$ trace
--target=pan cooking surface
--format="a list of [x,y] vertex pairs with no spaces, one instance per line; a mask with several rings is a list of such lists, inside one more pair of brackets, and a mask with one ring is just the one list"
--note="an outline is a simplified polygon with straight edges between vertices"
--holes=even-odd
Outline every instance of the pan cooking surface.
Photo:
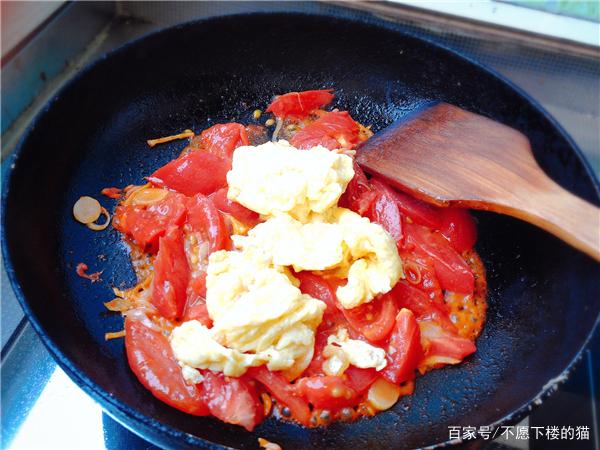
[[[71,82],[38,118],[20,147],[4,197],[4,243],[8,270],[22,303],[53,354],[72,377],[116,418],[145,437],[164,446],[211,445],[207,442],[239,448],[256,448],[257,436],[265,437],[287,448],[398,448],[430,445],[448,440],[448,426],[477,426],[517,419],[551,379],[560,375],[582,348],[596,321],[600,303],[597,264],[545,233],[513,219],[479,212],[479,251],[488,270],[489,296],[488,323],[477,342],[478,352],[458,366],[432,372],[417,380],[415,394],[401,399],[392,410],[352,424],[335,424],[325,429],[306,429],[269,419],[251,434],[213,419],[188,416],[158,401],[139,384],[127,366],[122,340],[104,341],[104,332],[123,329],[120,315],[107,312],[102,303],[112,299],[111,286],[127,287],[135,283],[127,252],[114,229],[94,233],[71,219],[72,204],[82,195],[95,196],[111,211],[115,202],[99,195],[101,188],[142,183],[142,177],[176,156],[186,143],[181,140],[149,149],[144,141],[190,128],[197,132],[215,123],[234,121],[250,123],[253,110],[265,108],[273,94],[305,89],[335,88],[334,105],[349,111],[360,122],[373,125],[375,131],[431,101],[447,101],[515,127],[528,136],[540,165],[557,181],[576,194],[598,204],[596,186],[574,146],[546,116],[512,88],[479,67],[437,47],[390,29],[333,18],[290,14],[229,16],[185,25],[147,37],[104,58]],[[103,270],[102,281],[92,284],[74,274],[78,262],[88,263],[91,272]]]

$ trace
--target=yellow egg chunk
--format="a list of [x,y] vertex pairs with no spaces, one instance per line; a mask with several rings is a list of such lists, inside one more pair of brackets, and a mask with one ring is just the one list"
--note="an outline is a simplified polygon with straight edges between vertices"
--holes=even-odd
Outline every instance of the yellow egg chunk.
[[222,372],[229,376],[241,376],[249,367],[265,364],[272,371],[290,369],[300,362],[311,361],[314,348],[315,330],[321,321],[326,304],[307,295],[302,294],[285,268],[273,266],[258,253],[233,251],[218,251],[209,256],[206,304],[214,326],[209,330],[196,321],[185,322],[171,333],[171,345],[178,361],[185,366]]
[[239,147],[234,151],[231,170],[227,173],[228,191],[228,198],[264,216],[273,216],[284,213],[304,222],[311,212],[321,213],[336,205],[341,195],[354,175],[352,158],[346,155],[333,152],[319,145],[309,150],[298,150],[286,141],[281,140],[277,142],[269,142],[255,147],[249,146]]
[[[359,368],[374,368],[379,371],[386,367],[387,363],[385,349],[376,347],[364,341],[349,338],[348,332],[345,328],[341,328],[337,333],[328,337],[327,344],[323,350],[323,355],[327,358],[323,365],[326,373],[328,368],[333,368],[331,372],[340,372],[337,369],[341,362],[347,361],[347,363]],[[340,375],[340,373],[327,373],[330,375]]]
[[347,273],[348,283],[338,288],[336,295],[343,308],[353,308],[370,301],[378,294],[388,292],[403,275],[401,262],[394,239],[379,225],[372,222],[348,209],[335,207],[322,214],[313,214],[308,217],[308,223],[303,223],[287,215],[283,215],[272,218],[256,226],[245,236],[233,236],[233,242],[236,247],[262,254],[276,265],[293,267],[295,271],[314,271],[335,270],[339,273]]

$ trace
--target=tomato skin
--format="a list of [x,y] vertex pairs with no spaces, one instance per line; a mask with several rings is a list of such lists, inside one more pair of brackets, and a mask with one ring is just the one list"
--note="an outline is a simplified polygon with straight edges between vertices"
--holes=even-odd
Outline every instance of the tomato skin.
[[346,321],[343,314],[336,306],[336,300],[335,287],[331,285],[328,281],[321,277],[310,272],[304,271],[293,274],[300,282],[300,287],[301,292],[326,303],[327,307],[324,313],[321,325],[326,325],[330,328],[337,324],[344,324]]
[[259,382],[281,403],[285,405],[290,409],[293,418],[303,425],[308,425],[310,420],[311,413],[307,402],[296,394],[294,386],[288,382],[282,374],[270,371],[264,366],[250,368],[247,373],[249,377],[253,378]]
[[347,378],[347,383],[359,394],[366,392],[370,386],[380,375],[375,369],[371,368],[358,368],[351,365],[345,370],[344,374]]
[[331,150],[339,148],[352,148],[359,143],[359,126],[351,117],[347,112],[327,112],[323,116],[301,129],[291,138],[290,143],[295,147],[299,149],[309,149],[317,145],[321,145]]
[[467,294],[473,293],[474,287],[474,276],[470,268],[464,260],[441,234],[421,226],[413,224],[405,224],[406,242],[409,247],[413,247],[416,252],[422,255],[429,257],[433,260],[435,271],[440,283],[441,287],[446,290]]
[[173,354],[167,338],[159,332],[146,327],[142,322],[125,318],[125,344],[128,362],[132,370],[142,385],[161,401],[186,413],[198,416],[204,416],[209,414],[209,410],[196,386],[187,385],[181,374],[181,370]]
[[327,376],[302,377],[295,385],[296,391],[310,402],[316,408],[321,409],[336,410],[348,406],[355,405],[359,394],[340,377],[336,376]]
[[375,177],[371,179],[371,184],[379,186],[385,186],[394,198],[399,209],[402,214],[410,218],[414,223],[428,227],[432,229],[439,229],[440,223],[439,210],[434,206],[428,204],[404,192],[393,189],[383,180],[382,180]]
[[199,148],[203,151],[205,151],[225,160],[231,160],[234,151],[237,147],[249,145],[249,141],[246,129],[243,125],[236,123],[228,123],[224,124],[217,124],[203,131],[200,136]]
[[402,215],[396,200],[396,192],[385,183],[381,182],[380,180],[374,179],[371,183],[372,188],[377,192],[377,196],[368,211],[367,215],[371,221],[380,224],[392,237],[400,246],[403,241]]
[[227,229],[222,217],[211,199],[201,194],[196,194],[193,198],[188,199],[187,206],[188,212],[187,216],[186,229],[192,233],[196,233],[201,237],[201,241],[209,243],[209,254],[215,251],[223,249],[227,246],[228,238]]
[[378,296],[370,302],[351,309],[341,309],[346,319],[352,328],[358,332],[371,342],[377,343],[385,339],[391,332],[394,326],[396,313],[398,309],[392,296],[389,293]]
[[402,308],[396,317],[396,321],[395,326],[388,343],[387,365],[381,372],[384,378],[393,383],[398,384],[413,379],[415,370],[423,356],[423,351],[421,345],[419,326],[413,312],[406,308]]
[[446,237],[457,252],[462,253],[473,248],[477,239],[477,230],[475,221],[467,209],[450,207],[440,209],[440,231],[444,237]]
[[395,285],[391,292],[400,308],[406,308],[411,310],[419,321],[427,320],[431,320],[438,324],[448,331],[455,333],[456,328],[448,316],[447,312],[437,304],[424,292],[406,281],[402,280]]
[[207,195],[227,185],[226,176],[231,164],[226,160],[213,154],[202,151],[192,151],[181,156],[173,160],[157,170],[147,179],[154,185],[159,187],[166,188],[179,192],[187,196],[192,196],[199,193]]
[[176,193],[169,193],[164,199],[147,207],[131,205],[122,205],[117,207],[115,213],[115,218],[113,222],[116,229],[132,238],[135,243],[142,248],[143,251],[149,253],[156,253],[158,250],[158,239],[165,234],[168,228],[180,226],[185,221],[187,209],[184,196]]
[[292,92],[282,95],[276,97],[267,108],[266,111],[272,113],[277,117],[283,118],[290,117],[302,118],[307,116],[314,110],[328,105],[333,99],[332,89],[326,90],[312,90],[300,92]]
[[250,380],[246,377],[235,378],[231,377],[226,377],[220,373],[215,373],[205,369],[202,373],[204,379],[200,385],[204,400],[209,409],[211,414],[224,422],[242,426],[248,431],[252,431],[256,425],[260,423],[264,416],[263,411],[263,407],[259,400],[255,387],[250,384]]
[[411,285],[419,289],[424,292],[432,303],[433,303],[443,311],[448,311],[440,284],[435,272],[434,264],[432,259],[428,257],[405,251],[401,251],[400,256],[403,263],[403,269],[406,277],[405,281]]
[[228,198],[227,196],[228,188],[222,188],[210,195],[210,197],[217,209],[222,212],[230,215],[239,221],[251,227],[255,226],[260,220],[259,214]]
[[463,359],[476,351],[476,347],[473,341],[456,335],[456,333],[443,328],[433,321],[425,320],[418,323],[421,331],[421,341],[423,346],[426,350],[423,359],[419,362],[419,367],[425,369],[433,367],[439,367],[446,364],[459,364]]
[[159,242],[159,251],[154,263],[154,276],[152,284],[152,303],[163,317],[173,320],[182,316],[186,301],[190,269],[184,247],[183,233],[180,229],[172,227]]

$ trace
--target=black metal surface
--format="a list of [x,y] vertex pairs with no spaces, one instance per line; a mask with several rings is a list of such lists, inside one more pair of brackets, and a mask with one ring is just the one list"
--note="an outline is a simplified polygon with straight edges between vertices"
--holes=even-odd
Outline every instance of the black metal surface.
[[[480,213],[478,249],[487,266],[490,289],[488,323],[478,342],[478,353],[459,366],[436,371],[418,380],[415,395],[402,399],[392,410],[353,424],[336,424],[326,429],[309,430],[269,419],[252,434],[209,418],[186,416],[152,398],[128,369],[121,340],[104,342],[104,332],[122,329],[121,317],[106,313],[101,302],[111,298],[110,286],[132,285],[134,279],[127,254],[114,230],[93,233],[71,219],[71,206],[80,195],[97,195],[102,187],[134,184],[176,155],[184,144],[175,142],[150,151],[144,140],[189,128],[198,131],[216,122],[234,120],[248,122],[254,109],[264,107],[274,93],[323,87],[336,88],[336,105],[378,130],[427,101],[443,100],[499,120],[524,132],[530,139],[539,163],[555,180],[578,195],[598,204],[597,185],[574,145],[545,114],[512,87],[475,64],[425,42],[397,32],[389,25],[364,24],[328,17],[282,14],[231,16],[173,28],[127,46],[96,63],[71,82],[42,112],[15,154],[15,166],[3,191],[4,221],[3,247],[8,272],[18,297],[37,331],[66,372],[115,418],[153,442],[172,447],[215,444],[254,449],[259,435],[289,448],[394,448],[423,446],[446,441],[450,425],[476,426],[518,420],[549,387],[548,382],[570,368],[592,331],[600,308],[599,266],[547,234],[510,218]],[[82,260],[94,271],[104,270],[102,282],[93,284],[76,276],[73,268]]]

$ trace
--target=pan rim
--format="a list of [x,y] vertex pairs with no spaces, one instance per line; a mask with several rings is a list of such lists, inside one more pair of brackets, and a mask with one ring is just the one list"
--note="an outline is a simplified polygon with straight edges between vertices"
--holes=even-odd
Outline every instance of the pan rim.
[[[28,320],[45,346],[61,368],[89,395],[101,404],[102,408],[121,423],[138,435],[139,431],[124,424],[124,418],[132,420],[139,428],[168,434],[171,438],[184,440],[188,444],[208,448],[230,448],[184,432],[174,427],[167,425],[128,406],[95,383],[83,370],[78,368],[62,351],[53,339],[47,335],[39,318],[33,313],[17,279],[8,247],[6,232],[7,215],[6,208],[13,177],[13,167],[16,163],[32,132],[41,120],[72,86],[77,84],[79,80],[114,56],[125,52],[152,37],[162,34],[175,33],[179,30],[200,26],[206,23],[237,18],[285,16],[297,16],[339,21],[383,29],[407,38],[424,42],[429,46],[443,51],[476,67],[507,86],[547,120],[556,131],[568,144],[590,180],[597,200],[600,199],[600,184],[589,162],[573,139],[550,113],[543,108],[534,98],[514,83],[493,69],[445,45],[428,38],[424,38],[404,29],[402,25],[373,16],[366,19],[338,16],[332,13],[281,12],[277,11],[219,15],[185,22],[151,31],[101,55],[89,63],[63,85],[35,116],[24,132],[14,150],[5,163],[9,165],[8,173],[2,182],[2,228],[0,236],[4,266],[14,293]],[[539,405],[549,396],[556,391],[558,386],[566,381],[575,367],[580,361],[592,338],[600,327],[600,313],[583,343],[563,370],[554,378],[549,380],[539,393],[524,402],[521,406],[490,425],[495,428],[503,424],[517,422]],[[431,449],[460,443],[462,440],[446,440],[426,447]],[[154,440],[154,434],[150,432],[141,437],[164,446],[165,442]]]

